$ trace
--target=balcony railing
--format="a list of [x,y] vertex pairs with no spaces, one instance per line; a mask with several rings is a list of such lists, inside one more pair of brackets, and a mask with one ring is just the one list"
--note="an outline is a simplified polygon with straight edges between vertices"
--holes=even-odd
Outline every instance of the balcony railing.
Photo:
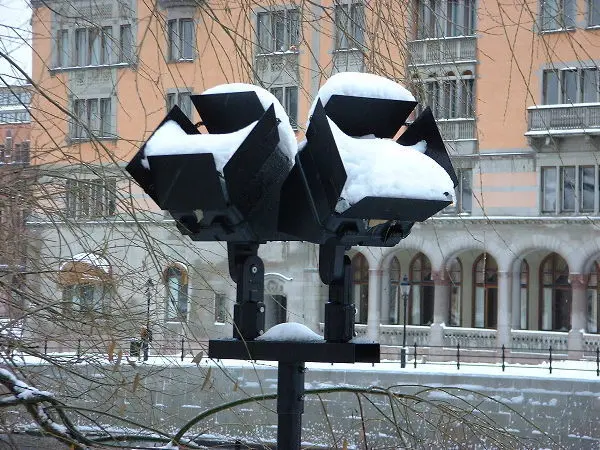
[[525,134],[530,136],[550,134],[555,135],[584,134],[593,133],[600,133],[600,103],[596,104],[589,104],[548,105],[528,107],[528,132]]
[[564,332],[541,331],[519,330],[513,330],[511,335],[512,339],[512,349],[516,351],[520,349],[528,351],[534,349],[543,352],[547,351],[551,346],[554,351],[566,351],[568,348],[568,334]]
[[340,50],[333,53],[333,73],[346,72],[344,71],[360,72],[364,71],[364,59],[363,52],[358,49],[350,49],[346,50]]
[[439,64],[476,61],[476,36],[462,36],[460,37],[451,37],[417,40],[408,42],[409,62],[409,66]]
[[439,119],[436,121],[443,139],[447,141],[468,140],[476,140],[476,132],[475,119],[471,118],[465,118],[463,119]]
[[264,81],[270,81],[277,80],[284,84],[290,80],[297,80],[298,76],[298,57],[299,53],[296,51],[288,51],[284,52],[278,52],[257,54],[255,57],[255,68],[257,76]]

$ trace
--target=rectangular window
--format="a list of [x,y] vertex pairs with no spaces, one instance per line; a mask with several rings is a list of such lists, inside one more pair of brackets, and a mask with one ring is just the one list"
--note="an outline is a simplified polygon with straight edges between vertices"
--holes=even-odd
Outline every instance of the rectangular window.
[[557,181],[557,171],[555,167],[542,167],[541,178],[542,176],[542,212],[556,212]]
[[588,0],[588,26],[596,26],[600,25],[600,0]]
[[561,186],[562,190],[561,195],[561,212],[575,212],[575,169],[574,165],[569,167],[561,167],[560,171],[561,179]]
[[595,68],[587,68],[582,70],[581,71],[581,101],[584,103],[589,103],[598,102],[598,93],[599,89],[598,78],[598,70]]
[[579,195],[580,201],[579,210],[583,212],[590,212],[594,210],[595,190],[595,166],[581,166],[579,169]]
[[112,177],[83,180],[68,179],[66,182],[65,197],[65,216],[73,218],[90,219],[107,217],[116,215],[116,178]]
[[73,102],[73,115],[75,116],[72,127],[72,138],[77,139],[89,139],[89,135],[88,130],[98,137],[110,137],[114,136],[112,129],[111,102],[111,98],[104,98],[98,99],[94,98],[92,99],[75,99]]
[[68,67],[70,63],[69,58],[70,53],[68,35],[68,30],[58,30],[57,35],[56,48],[57,54],[56,63],[57,67]]
[[281,103],[289,117],[292,128],[296,129],[298,125],[297,119],[298,113],[298,86],[287,86],[285,87],[274,87],[270,88],[270,91],[278,100]]
[[363,47],[364,42],[364,5],[360,3],[348,4],[338,5],[335,7],[336,43],[336,50],[359,48]]
[[579,99],[577,93],[577,85],[578,71],[575,69],[570,69],[566,70],[562,70],[561,73],[562,78],[561,83],[562,104],[578,103]]
[[441,33],[438,32],[439,27],[438,22],[438,15],[437,10],[440,4],[439,0],[419,0],[418,3],[417,28],[417,39],[422,39],[438,37]]
[[171,93],[167,94],[166,100],[167,106],[167,111],[170,111],[173,107],[173,106],[177,105],[187,117],[191,119],[192,115],[192,109],[191,92],[180,92],[178,93]]
[[215,322],[220,323],[227,323],[227,309],[226,298],[225,294],[215,292]]
[[544,105],[559,104],[559,72],[556,70],[545,70],[543,73],[543,97],[542,101]]
[[257,14],[257,26],[256,30],[258,53],[267,53],[291,51],[295,52],[300,40],[300,16],[297,9],[283,9],[274,11],[261,12]]
[[168,21],[168,37],[169,59],[171,61],[186,60],[192,60],[194,56],[194,48],[195,44],[194,31],[194,23],[192,19],[177,19]]
[[98,29],[88,29],[88,58],[87,65],[99,65],[101,57],[101,37],[100,33]]
[[472,169],[458,169],[456,172],[458,180],[458,184],[455,189],[455,202],[444,209],[444,213],[471,213],[472,211],[473,196],[472,189]]
[[104,65],[111,64],[112,60],[112,27],[108,26],[102,28],[101,43],[101,48],[100,63]]
[[548,31],[573,28],[575,26],[576,8],[576,0],[541,0],[541,27],[543,31]]
[[133,39],[131,25],[129,24],[124,24],[120,26],[119,56],[119,63],[130,63],[132,59],[133,55]]
[[87,29],[83,28],[75,29],[75,65],[80,67],[85,66],[88,62],[88,52],[87,35],[88,37]]

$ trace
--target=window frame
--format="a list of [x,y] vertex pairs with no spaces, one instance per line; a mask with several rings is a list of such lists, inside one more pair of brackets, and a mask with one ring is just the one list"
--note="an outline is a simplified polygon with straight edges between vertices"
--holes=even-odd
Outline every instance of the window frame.
[[[286,85],[284,86],[272,86],[269,88],[269,92],[274,95],[281,104],[290,120],[290,124],[293,130],[298,130],[298,111],[299,107],[298,103],[299,87],[296,85]],[[295,92],[295,108],[292,107],[292,99]]]
[[[261,55],[274,54],[290,52],[297,53],[302,39],[301,20],[300,12],[298,8],[286,8],[282,7],[277,9],[264,9],[257,12],[255,21],[256,27],[255,35],[256,39],[256,54]],[[278,50],[278,34],[281,34],[281,45]],[[281,22],[275,22],[273,18],[282,18]],[[284,26],[280,30],[276,27],[279,25]]]
[[117,215],[117,202],[116,177],[108,177],[84,179],[72,178],[68,178],[65,182],[65,217],[80,220],[93,220],[110,218]]
[[[71,125],[69,136],[69,140],[80,142],[82,141],[116,139],[116,133],[112,126],[114,124],[112,111],[113,107],[113,97],[96,97],[80,98],[74,97],[71,102],[71,109],[73,117],[70,118]],[[96,105],[96,117],[92,113],[92,105]]]
[[[196,32],[195,21],[193,17],[181,17],[167,20],[167,39],[168,57],[167,62],[175,63],[178,62],[187,62],[194,61],[196,54]],[[185,31],[186,24],[190,24],[190,30],[191,34],[189,42],[186,40]],[[190,54],[188,55],[186,50],[189,47]]]
[[[163,273],[163,279],[166,291],[166,305],[165,318],[166,322],[175,322],[182,323],[187,322],[190,308],[189,281],[187,269],[182,265],[178,263],[167,266]],[[172,278],[178,278],[177,285],[177,299],[171,303],[170,300],[175,300],[171,294],[171,288],[169,284]],[[173,307],[174,313],[171,314]]]
[[[557,5],[556,14],[553,16],[546,15],[546,10],[545,8],[549,2],[546,0],[541,0],[540,5],[539,26],[541,34],[551,32],[575,30],[576,26],[577,6],[576,0],[554,0]],[[551,20],[551,24],[546,23]],[[569,7],[570,11],[566,11]],[[558,26],[552,26],[556,24]]]
[[[582,164],[554,165],[540,166],[539,199],[539,205],[538,210],[541,215],[584,215],[595,214],[599,212],[600,194],[600,165],[591,163],[580,163]],[[573,188],[573,194],[570,200],[574,205],[575,208],[565,207],[565,191],[564,187],[565,169],[571,169],[574,171]],[[593,172],[594,183],[591,189],[587,189],[587,195],[584,191],[584,169],[588,171],[588,181],[590,172]],[[593,208],[588,207],[584,207],[583,202],[585,197],[589,198],[593,192]],[[546,181],[549,175],[551,175],[549,182]],[[546,205],[549,201],[553,205]],[[550,191],[547,196],[545,192]]]
[[364,3],[360,2],[336,3],[334,7],[334,18],[335,34],[334,39],[335,51],[339,51],[360,50],[364,48],[365,22]]
[[[586,3],[587,7],[586,16],[587,28],[591,28],[600,27],[600,0],[588,0]],[[596,3],[596,5],[593,4]]]
[[[455,188],[455,202],[442,210],[442,214],[472,214],[473,206],[473,168],[458,168],[455,169],[458,180],[458,184]],[[466,196],[465,191],[465,185],[467,181],[470,189],[470,195],[469,200],[470,204],[468,208],[465,207],[465,200]],[[470,174],[466,177],[464,175],[467,171]]]

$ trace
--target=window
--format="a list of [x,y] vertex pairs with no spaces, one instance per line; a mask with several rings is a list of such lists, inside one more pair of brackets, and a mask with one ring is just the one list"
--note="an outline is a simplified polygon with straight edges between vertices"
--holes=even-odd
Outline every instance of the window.
[[107,304],[108,288],[102,284],[88,283],[68,285],[63,287],[63,301],[66,307],[70,307],[73,312],[103,312]]
[[599,293],[600,265],[598,261],[595,261],[591,273],[589,274],[589,278],[587,286],[587,332],[592,333],[599,333],[600,313],[600,309],[598,303],[600,299]]
[[449,119],[474,118],[474,77],[472,71],[465,71],[460,75],[456,75],[452,72],[448,72],[446,75],[438,77],[435,73],[429,74],[425,80],[416,82],[422,85],[421,90],[422,104],[431,108],[434,115],[437,119]]
[[582,166],[541,167],[541,212],[554,214],[561,213],[592,213],[598,210],[598,204],[600,189],[598,178],[598,166],[592,165],[580,165]]
[[458,179],[458,184],[455,189],[455,202],[444,209],[443,212],[446,213],[460,214],[465,213],[472,213],[472,207],[473,198],[472,189],[472,169],[457,169],[456,171]]
[[362,254],[359,253],[352,258],[352,267],[353,281],[352,298],[356,311],[355,322],[361,324],[366,324],[368,319],[368,306],[369,300],[368,296],[369,284],[369,271],[368,262]]
[[166,98],[167,104],[167,111],[169,111],[173,108],[176,104],[188,118],[192,118],[192,109],[191,92],[180,92],[178,93],[169,93]]
[[600,100],[598,96],[598,69],[594,67],[580,69],[572,68],[556,70],[558,69],[545,70],[543,74],[543,83],[542,102],[546,105],[559,104],[588,103],[597,102]]
[[286,87],[274,87],[270,88],[270,92],[277,98],[282,105],[288,116],[290,120],[290,123],[293,129],[296,129],[298,125],[297,117],[298,115],[298,86],[288,86]]
[[449,316],[449,326],[461,326],[461,309],[462,287],[462,265],[459,258],[455,257],[450,264],[448,272],[450,283],[450,293]]
[[475,34],[475,27],[476,9],[474,0],[418,0],[417,11],[417,39],[459,36],[469,36]]
[[56,47],[57,51],[56,56],[56,63],[57,67],[67,67],[70,65],[69,56],[71,52],[69,46],[68,30],[58,30],[57,34],[56,43]]
[[194,30],[194,24],[193,19],[186,19],[168,20],[168,35],[169,57],[169,61],[190,60],[194,59],[194,49],[195,45]]
[[226,323],[228,318],[226,298],[225,294],[221,293],[215,293],[215,322],[220,323]]
[[88,30],[84,28],[75,29],[75,66],[85,66],[88,62],[87,44]]
[[101,98],[99,99],[93,98],[91,99],[75,99],[73,102],[73,114],[75,118],[72,125],[71,136],[74,139],[89,139],[91,133],[98,138],[114,138],[114,133],[112,130],[111,98]]
[[119,54],[119,63],[128,63],[132,61],[133,55],[133,38],[131,26],[130,24],[125,24],[120,26]]
[[402,295],[400,291],[401,273],[400,263],[396,257],[394,257],[391,262],[389,271],[390,275],[389,304],[389,323],[394,325],[403,323],[403,302],[401,296]]
[[364,5],[360,3],[354,3],[352,4],[343,4],[335,6],[335,45],[336,50],[343,50],[348,49],[361,48],[364,43]]
[[165,270],[164,277],[164,281],[166,286],[167,296],[167,321],[186,321],[188,310],[188,279],[187,270],[179,264],[170,266]]
[[526,260],[524,258],[521,263],[520,272],[520,298],[519,296],[520,304],[520,322],[519,320],[520,329],[528,329],[528,312],[529,310],[528,305],[529,297],[528,293],[529,275],[529,266]]
[[300,41],[300,17],[297,9],[281,9],[283,10],[261,12],[257,14],[257,31],[258,53],[270,53],[277,52],[296,51]]
[[587,18],[588,22],[588,26],[600,26],[600,0],[588,0],[588,16]]
[[542,262],[540,268],[540,284],[542,288],[540,291],[540,308],[539,325],[541,330],[562,331],[569,331],[571,322],[571,288],[568,280],[569,276],[569,269],[565,260],[556,253],[551,253]]
[[576,0],[541,0],[541,25],[542,31],[548,31],[574,28],[575,24],[576,10]]
[[66,215],[68,217],[82,219],[102,218],[116,215],[116,178],[112,177],[105,178],[89,179],[67,179],[65,193]]
[[410,265],[409,276],[411,286],[409,303],[408,308],[409,323],[412,325],[429,325],[433,323],[434,293],[434,283],[432,277],[431,263],[424,254],[420,253],[415,256]]
[[8,161],[6,162],[25,163],[29,163],[30,159],[29,144],[28,140],[15,145],[14,148],[13,157],[12,161]]
[[498,269],[497,264],[494,258],[484,252],[474,263],[474,293],[473,316],[473,326],[480,328],[496,328],[497,322],[497,302],[498,280]]

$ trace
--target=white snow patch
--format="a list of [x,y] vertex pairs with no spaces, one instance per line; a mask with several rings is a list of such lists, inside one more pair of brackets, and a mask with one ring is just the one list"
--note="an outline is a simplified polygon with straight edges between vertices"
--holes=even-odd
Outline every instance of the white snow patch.
[[293,322],[283,323],[274,326],[257,338],[257,340],[270,341],[283,341],[306,342],[320,342],[324,341],[323,337],[313,331],[307,327],[305,325]]
[[257,122],[254,122],[246,127],[232,133],[222,134],[201,134],[189,135],[174,121],[170,120],[157,129],[153,136],[146,144],[142,164],[145,168],[150,169],[147,156],[168,155],[176,155],[210,153],[214,156],[216,166],[218,171],[222,172],[224,167],[228,161],[252,130]]
[[351,205],[368,196],[417,199],[440,200],[452,200],[454,191],[452,180],[443,168],[432,159],[421,152],[425,144],[421,142],[415,146],[403,146],[390,139],[359,139],[351,137],[342,132],[332,120],[328,118],[329,123],[347,174],[346,183],[340,195]]
[[330,77],[323,86],[321,86],[308,114],[309,121],[319,98],[325,107],[332,95],[341,95],[394,100],[415,101],[414,96],[405,88],[399,84],[387,78],[373,74],[358,72],[341,72]]
[[207,94],[236,93],[234,92],[247,92],[251,91],[255,92],[265,111],[273,104],[276,116],[280,121],[278,128],[280,139],[279,147],[284,154],[288,157],[291,163],[293,163],[297,150],[297,142],[295,133],[290,124],[289,118],[282,105],[274,95],[265,89],[255,85],[243,83],[233,83],[229,84],[224,84],[216,86],[204,91],[202,95]]
[[72,256],[71,260],[62,263],[59,269],[62,270],[66,267],[66,265],[74,261],[81,262],[101,269],[105,272],[110,275],[110,265],[108,261],[104,258],[93,253],[80,253]]

